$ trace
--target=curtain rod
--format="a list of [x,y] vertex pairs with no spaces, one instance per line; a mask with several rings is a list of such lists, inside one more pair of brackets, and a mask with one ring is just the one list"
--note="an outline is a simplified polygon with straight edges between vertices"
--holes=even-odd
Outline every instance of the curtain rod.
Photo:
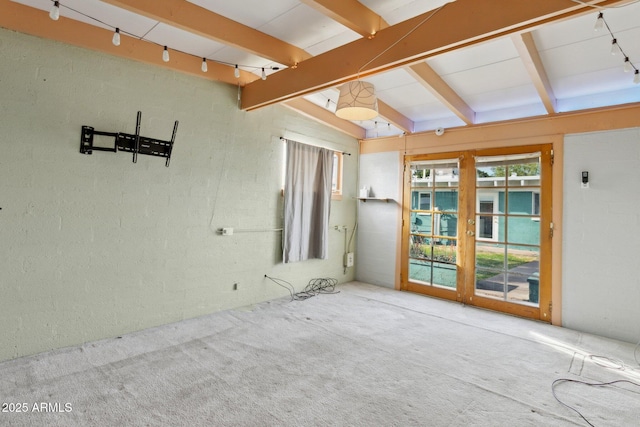
[[[333,151],[337,151],[345,155],[351,156],[351,153],[345,152],[344,151],[332,150]],[[304,143],[304,144],[313,146],[315,147],[329,149],[329,148],[316,145],[312,144],[308,144]],[[289,140],[288,139],[283,137],[280,137],[280,140],[285,141]],[[298,142],[297,140],[296,142]]]

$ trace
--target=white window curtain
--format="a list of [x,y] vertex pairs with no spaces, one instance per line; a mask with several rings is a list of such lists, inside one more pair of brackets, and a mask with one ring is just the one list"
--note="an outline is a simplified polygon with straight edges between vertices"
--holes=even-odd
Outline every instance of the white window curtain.
[[307,145],[294,141],[286,140],[286,165],[284,197],[283,263],[288,263],[312,259],[326,259],[328,255],[328,233],[332,186],[333,160],[334,152],[328,149]]

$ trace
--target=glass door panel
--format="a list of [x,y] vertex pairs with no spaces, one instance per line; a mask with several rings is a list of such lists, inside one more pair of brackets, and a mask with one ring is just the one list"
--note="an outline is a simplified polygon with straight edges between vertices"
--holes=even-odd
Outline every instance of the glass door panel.
[[400,282],[401,289],[540,320],[551,321],[551,241],[553,226],[551,220],[552,144],[495,148],[448,153],[421,154],[405,156],[401,263]]
[[410,163],[411,175],[411,194],[409,238],[408,277],[410,282],[424,286],[456,290],[457,284],[458,220],[459,193],[458,188],[458,164],[456,159],[415,162]]
[[528,153],[519,155],[480,157],[476,158],[476,211],[475,282],[474,295],[519,304],[539,306],[540,209],[541,180],[540,175],[540,153]]

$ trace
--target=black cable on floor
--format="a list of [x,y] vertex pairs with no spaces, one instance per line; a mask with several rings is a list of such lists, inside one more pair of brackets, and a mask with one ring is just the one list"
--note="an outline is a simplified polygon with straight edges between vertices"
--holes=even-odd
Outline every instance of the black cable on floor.
[[586,385],[589,386],[600,387],[611,386],[620,383],[627,383],[635,386],[640,387],[640,384],[627,380],[617,380],[609,382],[590,383],[588,382],[578,380],[563,378],[554,380],[551,387],[552,389],[552,393],[555,399],[561,404],[571,410],[575,412],[590,426],[595,427],[580,411],[564,402],[556,395],[555,388],[558,383],[564,382],[568,382]]
[[338,280],[333,278],[319,278],[310,280],[304,290],[296,293],[294,287],[291,283],[279,278],[271,277],[265,274],[265,277],[282,287],[288,290],[291,296],[291,301],[302,301],[317,295],[320,294],[335,294],[340,292],[335,290],[335,288],[338,283]]

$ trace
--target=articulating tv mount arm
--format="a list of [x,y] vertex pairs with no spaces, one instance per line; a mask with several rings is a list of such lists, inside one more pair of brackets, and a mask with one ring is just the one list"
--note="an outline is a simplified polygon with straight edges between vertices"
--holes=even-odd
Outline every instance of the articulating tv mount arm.
[[[133,163],[137,163],[137,155],[142,154],[167,158],[164,166],[169,167],[172,150],[176,135],[179,121],[175,121],[172,136],[170,141],[165,141],[148,137],[140,136],[141,111],[137,111],[136,134],[128,134],[120,132],[112,132],[96,131],[93,127],[87,126],[82,126],[80,149],[80,153],[84,154],[91,155],[94,150],[99,151],[108,151],[112,152],[125,151],[133,153]],[[94,146],[94,135],[110,136],[114,137],[114,148]]]

